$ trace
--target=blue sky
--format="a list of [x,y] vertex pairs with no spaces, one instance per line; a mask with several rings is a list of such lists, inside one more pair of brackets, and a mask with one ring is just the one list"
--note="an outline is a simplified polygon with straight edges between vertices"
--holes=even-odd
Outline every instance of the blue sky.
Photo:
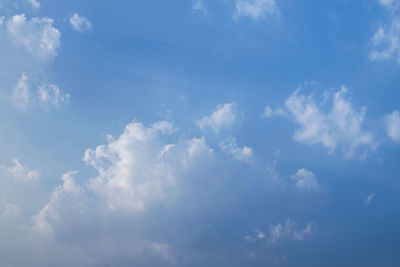
[[400,94],[400,0],[372,0],[298,1],[276,0],[94,1],[0,0],[0,259],[3,266],[399,266],[399,194]]

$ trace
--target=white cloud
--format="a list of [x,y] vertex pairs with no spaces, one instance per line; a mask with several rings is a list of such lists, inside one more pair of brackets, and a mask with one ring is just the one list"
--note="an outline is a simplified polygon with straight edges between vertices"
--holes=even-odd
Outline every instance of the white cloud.
[[35,170],[30,170],[26,167],[22,165],[18,159],[12,159],[12,161],[14,165],[9,167],[4,166],[0,165],[0,170],[7,173],[7,174],[15,179],[22,181],[33,180],[35,180],[39,178],[39,171]]
[[69,102],[70,96],[68,93],[64,93],[60,88],[53,84],[43,84],[39,86],[37,92],[32,92],[29,84],[27,75],[23,72],[17,84],[13,89],[12,100],[15,106],[21,109],[25,109],[29,106],[34,104],[39,103],[43,105],[49,105],[58,106],[65,103],[66,104]]
[[[196,138],[185,140],[177,144],[164,144],[161,140],[161,136],[169,133],[172,127],[170,123],[165,122],[154,124],[150,127],[145,127],[140,123],[135,122],[127,125],[123,134],[117,139],[109,138],[109,144],[98,146],[95,150],[89,149],[85,151],[84,161],[93,167],[98,171],[99,176],[91,180],[90,184],[90,188],[105,200],[110,209],[116,209],[121,208],[136,211],[144,210],[151,203],[167,199],[167,192],[172,190],[180,182],[178,173],[174,166],[179,163],[182,170],[194,160],[199,157],[212,153],[212,149],[207,146],[204,138]],[[178,163],[174,162],[178,159]]]
[[266,106],[264,110],[263,117],[269,118],[277,116],[285,116],[288,114],[281,108],[280,108],[273,110],[270,106]]
[[305,228],[300,231],[299,233],[296,231],[293,232],[293,239],[297,241],[303,241],[304,237],[308,235],[311,235],[312,233],[312,228],[310,224],[308,223]]
[[[364,121],[367,108],[363,107],[358,111],[354,109],[352,104],[347,96],[349,90],[343,85],[340,90],[326,95],[324,100],[319,105],[316,101],[313,95],[305,95],[301,94],[301,87],[295,91],[285,102],[284,111],[301,127],[294,134],[293,139],[299,142],[312,145],[319,144],[330,149],[331,153],[339,146],[342,148],[348,158],[353,157],[357,149],[364,148],[364,152],[375,149],[377,142],[373,133],[364,129]],[[332,99],[332,106],[328,109],[326,105],[329,99]]]
[[16,15],[7,21],[7,32],[17,46],[21,46],[29,52],[35,57],[42,59],[50,59],[57,55],[57,50],[60,45],[60,39],[61,33],[53,25],[53,20],[47,17],[39,18],[32,18],[31,20],[27,20],[24,14]]
[[396,0],[380,0],[380,3],[385,7],[391,12],[391,22],[389,26],[379,27],[371,39],[372,49],[370,52],[370,56],[371,60],[387,60],[393,58],[400,64],[400,18],[397,11],[399,10],[400,5],[400,1]]
[[385,120],[386,127],[386,131],[388,135],[392,140],[396,142],[400,142],[400,112],[396,110],[391,114],[390,115],[386,115]]
[[44,84],[38,87],[38,95],[39,101],[43,103],[44,104],[51,104],[57,106],[63,103],[68,103],[71,96],[67,93],[65,93],[55,85],[54,84],[50,84],[46,85]]
[[5,16],[0,16],[0,24],[1,26],[4,22],[5,18]]
[[92,25],[90,21],[86,18],[82,16],[80,16],[76,13],[74,13],[73,16],[70,17],[70,23],[75,31],[82,32],[86,32],[91,30],[92,29]]
[[238,147],[235,138],[231,137],[228,138],[223,140],[220,144],[221,148],[222,148],[223,152],[230,156],[239,161],[246,162],[248,163],[251,159],[253,154],[252,148],[245,146],[242,148]]
[[38,9],[40,7],[40,3],[38,1],[34,0],[27,0],[25,1],[32,5],[33,8]]
[[296,241],[303,241],[305,236],[313,234],[312,233],[312,227],[310,223],[306,223],[308,224],[304,228],[299,231],[295,230],[295,225],[292,220],[289,219],[288,218],[284,224],[271,225],[270,228],[270,235],[268,241],[270,244],[278,242],[279,240],[286,239],[290,239]]
[[22,109],[26,108],[31,102],[31,94],[28,82],[28,78],[25,73],[22,73],[22,74],[16,86],[14,87],[12,96],[12,100],[15,106]]
[[192,5],[193,11],[199,12],[205,14],[209,13],[208,12],[208,11],[205,7],[202,0],[193,0],[193,7]]
[[306,169],[302,168],[303,169],[299,169],[296,174],[292,176],[292,180],[293,178],[296,182],[296,187],[300,189],[311,190],[318,189],[319,187],[319,185],[313,173],[310,171]]
[[373,193],[369,195],[365,201],[365,204],[368,204],[366,205],[370,204],[373,199],[374,199],[375,195],[374,193]]
[[370,58],[373,60],[385,60],[393,58],[400,63],[400,18],[394,18],[392,21],[390,26],[384,27],[380,27],[373,36],[371,40],[372,45],[372,49],[370,53]]
[[235,13],[233,17],[236,21],[237,20],[242,17],[248,17],[254,20],[257,20],[262,18],[267,14],[279,14],[278,10],[276,6],[276,1],[274,0],[236,0],[236,4],[235,5],[236,9]]
[[217,133],[218,133],[224,128],[228,128],[232,127],[234,123],[236,118],[235,105],[234,103],[227,103],[229,104],[219,105],[217,108],[210,116],[203,117],[202,119],[196,122],[196,125],[203,130],[205,130],[209,128],[213,130]]
[[[58,212],[62,209],[64,213],[66,208],[61,206],[64,202],[68,202],[68,204],[75,203],[72,208],[74,209],[71,213],[75,213],[77,208],[78,212],[76,213],[82,213],[82,209],[86,208],[81,205],[80,206],[82,195],[84,192],[83,188],[77,185],[73,177],[76,173],[75,171],[71,171],[62,175],[63,184],[54,189],[54,191],[52,192],[50,200],[40,212],[34,218],[34,223],[33,229],[41,233],[47,237],[52,238],[54,234],[53,226],[52,223],[56,223],[58,219]],[[74,201],[67,201],[71,199]],[[72,209],[69,206],[68,209]]]

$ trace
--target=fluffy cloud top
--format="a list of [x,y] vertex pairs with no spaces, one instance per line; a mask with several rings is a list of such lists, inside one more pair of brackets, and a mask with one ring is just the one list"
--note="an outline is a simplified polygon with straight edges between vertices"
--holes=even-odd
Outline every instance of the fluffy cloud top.
[[228,128],[232,127],[235,121],[236,117],[235,104],[233,103],[227,103],[229,104],[219,105],[217,108],[210,116],[203,117],[202,119],[196,122],[197,126],[203,130],[205,130],[209,128],[218,133],[224,128]]
[[[89,149],[85,152],[84,161],[98,171],[99,176],[91,180],[90,188],[105,200],[109,208],[114,209],[122,208],[134,211],[145,209],[150,203],[166,199],[167,193],[174,189],[181,181],[180,169],[184,170],[194,159],[213,152],[207,145],[204,138],[195,138],[183,141],[178,144],[164,144],[161,140],[161,136],[172,133],[172,125],[167,122],[157,123],[148,128],[139,123],[134,122],[126,126],[124,133],[116,140],[110,137],[108,145],[98,146],[95,150]],[[176,169],[177,164],[182,167]]]
[[82,16],[80,16],[76,13],[74,13],[73,16],[70,17],[70,23],[72,27],[75,31],[82,32],[86,32],[91,30],[92,29],[92,25],[90,21],[86,18]]
[[53,26],[53,20],[47,17],[41,18],[32,18],[31,20],[27,20],[24,14],[20,15],[16,15],[9,19],[6,24],[8,33],[16,45],[23,47],[34,56],[41,59],[51,59],[57,54],[57,50],[60,45],[61,32]]
[[236,9],[234,16],[234,19],[237,20],[242,17],[248,17],[254,20],[257,20],[263,17],[267,14],[278,14],[278,10],[276,6],[276,1],[274,0],[237,0],[235,5]]
[[[358,148],[374,149],[376,142],[374,134],[364,128],[364,121],[366,112],[366,108],[362,107],[359,111],[355,110],[347,96],[348,90],[344,85],[340,90],[335,92],[326,94],[324,99],[321,103],[317,103],[313,95],[307,95],[301,94],[301,88],[297,89],[285,102],[284,110],[301,128],[296,130],[293,137],[298,142],[309,144],[320,144],[325,147],[329,148],[332,153],[339,145],[345,151],[346,157],[352,157]],[[332,106],[327,109],[325,104],[332,98]],[[280,114],[284,111],[277,113],[273,114]]]

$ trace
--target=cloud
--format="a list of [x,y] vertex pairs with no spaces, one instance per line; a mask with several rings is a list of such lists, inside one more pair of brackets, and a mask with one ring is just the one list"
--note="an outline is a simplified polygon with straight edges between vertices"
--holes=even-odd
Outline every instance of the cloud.
[[296,174],[292,176],[292,180],[293,178],[296,182],[296,187],[300,189],[309,190],[314,190],[319,188],[319,185],[313,173],[310,171],[306,169],[302,168],[303,169],[299,169]]
[[[319,144],[327,148],[332,152],[338,147],[342,148],[347,158],[353,157],[356,151],[360,149],[364,149],[364,151],[373,150],[377,145],[377,140],[373,133],[365,129],[364,123],[366,111],[366,107],[362,107],[359,111],[355,110],[348,97],[348,89],[343,85],[340,90],[332,93],[326,93],[322,102],[318,104],[314,96],[301,94],[301,87],[294,91],[292,95],[285,101],[284,112],[288,114],[300,128],[294,132],[293,139],[298,142],[312,145]],[[332,99],[332,106],[327,108],[327,102]]]
[[295,225],[291,219],[287,219],[285,223],[283,224],[271,225],[269,231],[270,235],[269,236],[268,243],[272,244],[277,242],[283,239],[287,239],[297,241],[303,241],[305,236],[313,234],[312,233],[312,228],[310,223],[306,223],[308,224],[304,228],[299,231],[295,230]]
[[279,14],[279,12],[276,6],[276,1],[274,0],[236,0],[236,5],[235,3],[236,10],[233,17],[236,21],[242,17],[248,17],[256,21],[262,18],[267,14]]
[[386,115],[384,120],[385,122],[387,135],[395,142],[400,142],[400,112],[396,110],[392,112],[394,113],[392,113],[388,115]]
[[150,203],[167,200],[167,193],[174,189],[180,182],[179,174],[176,168],[177,163],[183,170],[197,159],[213,153],[212,149],[207,146],[204,138],[196,138],[185,140],[177,144],[162,144],[160,137],[171,133],[172,124],[165,122],[157,123],[148,128],[139,123],[135,122],[126,126],[124,133],[116,140],[110,137],[108,145],[98,146],[95,150],[89,149],[85,152],[84,161],[98,171],[99,176],[91,180],[90,187],[98,196],[104,199],[110,209],[127,209],[133,211],[145,210]]
[[25,109],[34,104],[49,105],[58,106],[62,104],[66,104],[69,102],[70,96],[68,93],[64,93],[60,88],[53,84],[43,84],[39,86],[36,92],[32,91],[28,82],[28,78],[26,73],[22,73],[20,78],[16,86],[14,87],[12,95],[12,101],[16,107],[21,109]]
[[300,231],[299,233],[296,231],[293,232],[293,240],[299,241],[303,241],[304,237],[312,234],[312,228],[310,224],[308,223],[305,228]]
[[193,0],[193,7],[192,5],[193,11],[198,12],[205,14],[209,13],[208,12],[208,11],[205,7],[202,0]]
[[16,86],[13,90],[12,99],[14,105],[21,109],[25,109],[31,102],[31,94],[28,82],[28,78],[25,73],[22,73],[22,74]]
[[[204,264],[208,259],[217,257],[222,249],[235,257],[223,260],[234,261],[246,256],[233,253],[239,247],[246,249],[248,243],[241,238],[255,221],[266,220],[260,214],[260,210],[269,215],[277,211],[264,205],[270,201],[279,203],[293,197],[291,188],[276,191],[273,183],[268,183],[264,164],[256,169],[256,162],[250,165],[238,164],[217,152],[224,152],[218,144],[210,145],[205,137],[185,136],[171,122],[163,121],[146,126],[134,120],[126,126],[120,136],[108,136],[106,143],[85,150],[83,161],[90,167],[89,171],[70,171],[62,175],[60,185],[41,191],[31,191],[40,179],[13,179],[13,175],[32,177],[31,170],[16,162],[12,166],[0,168],[0,177],[9,177],[0,181],[0,194],[6,203],[18,206],[19,214],[8,217],[6,225],[0,224],[10,234],[7,241],[0,242],[0,251],[7,251],[7,257],[2,257],[2,262],[8,266],[30,266],[99,266],[103,265],[122,266],[181,266],[189,263],[195,266]],[[236,145],[235,138],[226,139],[226,151],[238,151],[240,156],[244,149]],[[296,240],[294,232],[301,237],[308,234],[293,223],[290,228],[289,240]],[[268,241],[270,237],[268,230],[257,229],[252,239]],[[20,265],[16,247],[28,252]],[[281,224],[282,230],[276,229],[279,240],[283,238],[287,224]],[[220,237],[231,233],[233,228],[238,239],[221,239]],[[252,207],[238,214],[238,207]],[[232,228],[225,228],[225,221],[231,222]],[[5,205],[0,205],[0,212],[4,213]]]
[[57,50],[60,45],[60,38],[61,34],[59,30],[53,27],[53,20],[47,17],[39,18],[35,17],[30,20],[27,20],[24,14],[14,16],[6,22],[7,33],[15,44],[16,45],[22,47],[35,57],[46,60],[54,58],[57,54]]
[[223,129],[232,127],[235,121],[236,117],[235,104],[233,103],[227,103],[229,104],[225,104],[217,106],[217,110],[216,110],[209,116],[204,117],[200,120],[196,122],[196,124],[201,130],[211,129],[215,132],[218,133]]
[[396,11],[399,7],[400,5],[400,1],[398,0],[379,0],[380,4],[389,9],[392,11]]
[[287,116],[287,113],[281,108],[277,108],[279,109],[273,110],[270,106],[266,106],[264,110],[263,117],[268,118],[274,117],[277,116]]
[[39,178],[39,171],[34,170],[30,170],[23,166],[18,159],[12,159],[12,161],[14,165],[9,167],[7,167],[0,165],[0,171],[5,172],[6,174],[14,179],[21,180],[21,181],[26,180],[35,180]]
[[40,7],[40,3],[38,1],[34,0],[27,0],[25,1],[32,5],[33,8],[38,9]]
[[60,88],[53,84],[43,84],[41,85],[40,85],[37,92],[38,92],[39,101],[44,104],[51,104],[55,106],[57,106],[63,103],[68,103],[70,98],[70,96],[68,93],[64,93]]
[[90,21],[86,18],[82,16],[80,16],[76,13],[74,13],[73,16],[70,17],[70,20],[69,20],[72,27],[75,31],[82,32],[87,32],[91,30],[92,29],[92,25]]
[[366,205],[370,204],[373,199],[374,199],[375,195],[374,193],[373,193],[369,195],[365,201],[365,204],[368,204]]
[[68,213],[80,214],[84,213],[79,209],[84,208],[80,203],[83,192],[84,194],[84,189],[77,185],[73,177],[76,173],[76,171],[72,171],[62,175],[63,184],[55,188],[52,193],[50,200],[40,212],[33,218],[35,225],[34,223],[33,229],[43,234],[48,238],[52,238],[54,234],[53,229],[53,223],[57,223],[58,216],[58,212],[62,209],[65,213],[65,207],[61,206],[66,202],[69,204],[75,202],[74,207],[67,207],[68,210],[74,209]]
[[395,59],[399,64],[400,62],[400,19],[398,11],[400,5],[400,1],[396,0],[382,0],[379,2],[391,12],[391,22],[389,26],[379,27],[373,36],[371,40],[372,48],[370,52],[370,57],[372,61],[378,60],[382,60]]
[[236,160],[248,163],[251,159],[253,154],[252,148],[245,146],[243,148],[239,148],[237,145],[235,138],[231,137],[230,137],[226,139],[224,139],[220,144],[221,149],[222,147],[222,151]]

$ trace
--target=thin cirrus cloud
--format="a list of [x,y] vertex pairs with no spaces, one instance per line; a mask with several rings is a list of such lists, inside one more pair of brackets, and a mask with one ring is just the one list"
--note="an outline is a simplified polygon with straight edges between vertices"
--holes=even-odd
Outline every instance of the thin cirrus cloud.
[[278,8],[277,8],[275,0],[237,0],[235,3],[235,12],[233,16],[234,20],[238,20],[241,18],[249,18],[255,21],[261,19],[267,15],[275,14],[279,14]]

